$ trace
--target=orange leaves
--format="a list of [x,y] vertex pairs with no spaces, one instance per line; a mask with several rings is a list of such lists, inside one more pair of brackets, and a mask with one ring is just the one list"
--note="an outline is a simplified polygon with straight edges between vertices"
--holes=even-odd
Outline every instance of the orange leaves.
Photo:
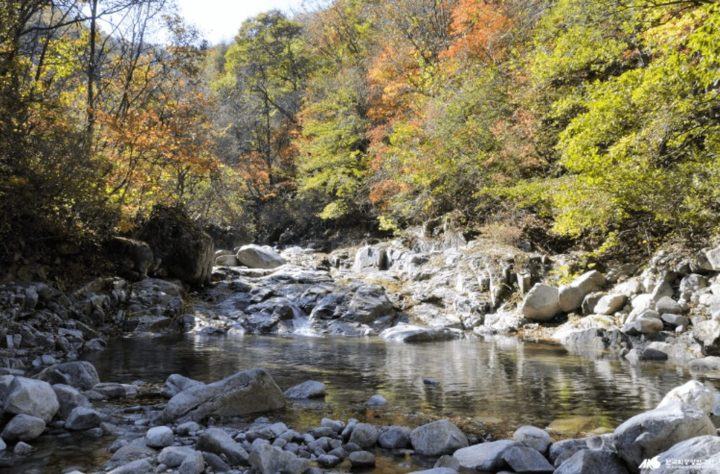
[[502,42],[502,35],[507,32],[511,23],[500,2],[484,0],[461,0],[453,11],[452,32],[457,38],[443,56],[449,58],[468,56],[482,60],[489,60],[495,63],[505,51]]

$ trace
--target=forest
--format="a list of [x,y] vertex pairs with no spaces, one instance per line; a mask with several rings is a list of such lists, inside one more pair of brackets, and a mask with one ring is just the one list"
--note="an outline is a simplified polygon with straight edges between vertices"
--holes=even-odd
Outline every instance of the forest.
[[98,242],[110,235],[131,233],[156,204],[183,206],[194,219],[208,226],[234,230],[260,242],[281,243],[351,227],[391,233],[442,216],[474,232],[489,233],[507,240],[527,240],[541,248],[580,246],[597,256],[652,251],[661,243],[677,240],[692,242],[714,234],[720,221],[720,4],[711,0],[338,0],[319,4],[293,16],[274,10],[242,22],[232,44],[209,46],[168,0],[1,0],[0,23],[0,252],[5,258],[39,243],[61,240]]

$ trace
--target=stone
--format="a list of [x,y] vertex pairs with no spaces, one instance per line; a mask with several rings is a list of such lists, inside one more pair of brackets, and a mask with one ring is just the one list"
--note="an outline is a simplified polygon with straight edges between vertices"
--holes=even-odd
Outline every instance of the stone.
[[698,254],[696,259],[698,265],[700,269],[707,271],[711,271],[716,272],[720,271],[720,247],[714,248],[701,250]]
[[503,457],[506,450],[519,445],[516,441],[504,440],[488,442],[478,444],[460,449],[454,452],[453,457],[458,460],[462,468],[480,471],[487,471],[496,472],[501,470],[507,465]]
[[181,465],[187,456],[191,454],[194,450],[188,447],[169,446],[162,449],[158,457],[158,462],[165,465],[170,468],[175,468]]
[[32,446],[24,442],[20,441],[15,446],[13,450],[13,452],[16,456],[20,456],[20,457],[29,455],[34,450]]
[[5,412],[18,415],[24,414],[40,418],[48,424],[59,410],[59,403],[56,395],[50,384],[44,381],[17,376],[12,379],[7,391],[3,408]]
[[268,372],[261,369],[250,369],[235,374],[222,380],[207,385],[190,387],[169,400],[165,408],[161,414],[161,418],[167,422],[174,421],[199,421],[209,416],[239,416],[279,409],[285,407],[285,399],[283,394]]
[[703,346],[703,354],[710,356],[720,356],[720,321],[716,319],[702,321],[694,324],[692,333],[694,338]]
[[388,259],[386,249],[378,248],[371,246],[363,246],[356,253],[353,265],[353,271],[359,273],[378,270],[386,270],[388,266]]
[[168,276],[176,278],[192,286],[203,286],[209,283],[214,261],[214,244],[212,238],[202,230],[198,223],[189,218],[183,210],[177,207],[169,207],[157,205],[153,208],[149,220],[139,229],[138,238],[148,243],[161,270]]
[[171,398],[181,392],[191,387],[204,385],[203,383],[178,374],[171,374],[166,380],[163,386],[162,395],[168,398]]
[[379,334],[384,340],[407,343],[419,343],[445,341],[458,339],[463,337],[463,333],[461,330],[444,327],[424,327],[405,323],[401,323],[384,330]]
[[352,468],[367,468],[374,467],[376,463],[375,455],[367,451],[355,451],[348,456],[350,463]]
[[644,459],[650,459],[680,442],[698,436],[715,434],[715,428],[709,417],[703,412],[677,402],[639,414],[622,423],[614,432],[615,445],[619,456],[630,466],[639,466]]
[[685,312],[683,306],[676,301],[672,298],[667,296],[662,296],[655,304],[655,310],[661,314],[666,313],[681,314]]
[[206,465],[211,469],[216,472],[221,473],[231,471],[231,467],[219,456],[213,453],[206,452],[202,452],[203,457]]
[[454,469],[442,467],[437,467],[439,468],[434,468],[425,470],[417,471],[413,471],[409,474],[457,474],[457,472],[459,472]]
[[622,331],[630,335],[651,334],[655,334],[663,330],[664,325],[660,319],[658,313],[652,310],[645,310],[636,317],[631,319],[623,325]]
[[372,407],[379,407],[384,406],[388,404],[387,400],[381,395],[377,394],[371,396],[369,400],[366,403],[367,406]]
[[521,315],[530,320],[542,322],[550,320],[561,311],[559,299],[559,292],[557,288],[540,283],[538,283],[527,293],[520,308]]
[[90,407],[91,405],[87,397],[71,386],[63,384],[56,384],[52,386],[59,403],[59,410],[57,414],[61,419],[66,419],[72,410],[77,407]]
[[690,321],[687,317],[677,314],[673,314],[665,313],[661,315],[661,320],[666,324],[673,327],[689,327]]
[[345,426],[344,422],[338,420],[334,420],[327,418],[323,418],[321,421],[321,427],[326,427],[331,429],[335,433],[341,433]]
[[716,356],[709,356],[705,357],[691,360],[688,364],[690,369],[695,372],[705,373],[710,372],[716,372],[720,373],[720,357]]
[[350,434],[349,442],[357,445],[362,449],[367,449],[375,446],[377,442],[379,435],[378,429],[373,425],[365,423],[358,423],[353,430],[351,436]]
[[38,374],[37,378],[45,381],[51,384],[63,384],[71,386],[81,390],[90,390],[100,382],[99,377],[95,368],[91,363],[84,361],[72,361],[51,366],[45,369]]
[[108,474],[147,474],[154,473],[154,469],[148,458],[144,458],[133,461],[127,464],[116,468],[108,472]]
[[250,455],[249,460],[251,467],[260,474],[274,474],[278,473],[293,474],[301,474],[310,468],[310,461],[299,457],[291,453],[272,446],[268,444],[261,444],[254,448]]
[[320,467],[327,468],[332,468],[336,466],[342,462],[342,459],[336,456],[328,454],[325,454],[318,457],[317,462]]
[[203,451],[211,452],[220,455],[224,455],[233,464],[240,464],[247,465],[249,456],[246,450],[223,430],[219,428],[208,428],[198,437],[197,448]]
[[586,295],[577,287],[570,285],[563,285],[558,290],[559,306],[561,311],[568,313],[573,311],[581,307],[582,302]]
[[179,467],[178,472],[180,474],[202,474],[205,470],[205,461],[204,457],[202,453],[194,450],[192,450],[185,459]]
[[559,467],[563,463],[571,457],[577,452],[589,449],[586,437],[577,439],[569,439],[556,442],[551,445],[549,449],[548,457],[555,467]]
[[112,468],[129,464],[135,461],[151,458],[154,459],[157,454],[155,450],[147,446],[145,442],[145,437],[144,436],[135,439],[116,450],[108,463],[107,467]]
[[357,289],[352,296],[348,305],[348,311],[343,317],[344,320],[359,323],[370,324],[382,317],[391,317],[395,315],[395,310],[383,287],[379,285],[365,285]]
[[445,454],[451,454],[457,450],[468,446],[468,441],[466,437],[454,424],[447,420],[439,420],[434,422],[428,423],[414,429],[410,434],[411,442],[413,449],[422,455],[431,456],[439,456]]
[[714,388],[711,388],[696,380],[692,380],[682,385],[677,387],[668,392],[658,405],[657,408],[662,408],[678,402],[707,414],[712,414],[714,411],[716,400],[718,393]]
[[273,269],[285,264],[287,262],[276,252],[268,247],[263,247],[253,244],[241,246],[236,255],[237,260],[240,264],[250,268]]
[[7,449],[7,445],[4,440],[0,437],[0,453],[1,453]]
[[513,439],[518,442],[526,446],[534,449],[541,453],[546,453],[548,448],[553,441],[549,434],[545,430],[532,426],[526,426],[528,425],[519,427],[513,434]]
[[187,436],[199,432],[202,428],[198,423],[191,421],[179,424],[175,429],[176,433],[181,436]]
[[607,294],[599,299],[593,309],[593,314],[612,315],[623,308],[627,303],[628,297],[623,294]]
[[656,349],[650,348],[632,348],[624,357],[631,363],[635,365],[642,361],[665,361],[669,358],[668,354],[662,351]]
[[31,441],[37,438],[45,431],[46,425],[45,421],[37,417],[23,414],[19,414],[12,418],[3,430],[1,435],[3,439],[10,441]]
[[215,258],[215,265],[220,266],[238,266],[239,262],[235,255],[221,255],[216,257]]
[[145,439],[146,444],[148,447],[160,449],[172,445],[174,441],[174,434],[171,428],[164,426],[158,426],[150,429],[146,432]]
[[73,409],[70,413],[65,424],[65,428],[72,431],[84,431],[98,427],[102,421],[100,414],[91,408],[83,406],[80,406]]
[[540,452],[533,448],[521,445],[518,445],[510,447],[504,451],[502,456],[504,460],[511,468],[511,470],[517,473],[552,473],[555,469]]
[[400,426],[390,426],[381,428],[378,439],[378,443],[382,448],[396,450],[401,449],[405,449],[411,446],[410,435],[411,431],[409,428]]
[[569,331],[559,335],[559,342],[567,349],[573,353],[585,355],[590,357],[599,355],[606,351],[618,353],[631,345],[630,338],[622,332],[616,329],[607,330],[602,328],[590,328]]
[[[659,469],[653,470],[653,474],[670,474],[680,471],[678,463],[684,461],[688,462],[687,466],[691,466],[695,463],[706,461],[713,456],[717,456],[720,451],[720,436],[714,436],[706,435],[692,438],[676,444],[669,449],[658,455],[656,459],[660,462],[661,466]],[[714,472],[718,465],[714,464],[708,462],[707,466],[698,466],[698,473]],[[682,472],[694,472],[692,471],[683,469]]]
[[598,473],[609,474],[628,474],[628,471],[619,458],[614,453],[607,451],[600,451],[584,449],[575,453],[559,466],[554,474],[594,474]]
[[576,278],[570,285],[579,289],[584,295],[601,290],[606,285],[607,281],[603,274],[596,270],[591,270]]
[[326,387],[324,383],[310,380],[312,381],[307,381],[292,387],[285,391],[285,396],[290,399],[304,399],[321,398],[326,395]]

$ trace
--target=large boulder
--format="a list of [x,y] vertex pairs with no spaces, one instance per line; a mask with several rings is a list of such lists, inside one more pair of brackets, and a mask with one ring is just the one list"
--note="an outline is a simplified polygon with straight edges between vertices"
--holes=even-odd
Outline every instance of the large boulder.
[[109,239],[106,245],[110,258],[115,265],[117,274],[130,280],[138,280],[146,277],[149,271],[153,267],[155,260],[153,252],[149,245],[143,241],[116,236]]
[[442,327],[424,327],[405,323],[401,323],[386,329],[380,333],[380,337],[387,340],[392,341],[408,343],[420,343],[453,340],[462,338],[464,334],[462,330]]
[[356,253],[353,265],[353,271],[360,273],[377,270],[386,270],[388,266],[388,259],[386,250],[382,248],[378,248],[371,246],[363,246]]
[[197,447],[201,450],[219,455],[223,455],[233,464],[247,464],[249,455],[241,445],[231,438],[232,437],[223,430],[219,428],[209,428],[202,433],[198,439]]
[[518,442],[526,446],[534,449],[541,453],[547,452],[548,448],[553,441],[549,434],[544,430],[540,428],[526,425],[519,428],[513,433],[513,439]]
[[2,432],[2,438],[9,441],[31,441],[39,437],[44,431],[46,427],[45,421],[37,417],[23,414],[15,416],[4,428]]
[[453,456],[460,464],[462,468],[471,470],[496,472],[501,470],[507,465],[503,457],[504,453],[509,449],[520,444],[516,441],[504,440],[488,442],[478,444],[460,449],[454,452]]
[[358,423],[353,430],[349,440],[350,443],[353,443],[363,449],[368,449],[374,447],[377,442],[379,435],[378,429],[373,425],[365,423]]
[[286,263],[285,259],[272,249],[268,247],[264,247],[252,244],[240,247],[236,255],[236,259],[240,264],[250,268],[271,269],[276,268]]
[[615,445],[619,456],[625,461],[628,466],[638,466],[646,459],[650,459],[682,441],[698,436],[715,434],[715,428],[709,417],[703,412],[678,402],[633,416],[622,424],[614,431]]
[[454,424],[447,420],[440,420],[425,424],[413,430],[410,435],[411,443],[415,451],[422,455],[431,456],[439,456],[445,454],[451,454],[457,450],[468,446],[468,438]]
[[555,470],[552,464],[550,464],[546,458],[535,449],[521,445],[513,446],[504,451],[503,458],[513,471],[517,473],[534,473],[538,474],[543,473],[550,474]]
[[279,409],[285,407],[285,399],[283,393],[268,373],[262,369],[249,369],[235,374],[222,380],[210,384],[191,387],[177,394],[169,401],[161,414],[161,418],[167,422],[176,421],[199,421],[208,416],[239,416]]
[[348,306],[348,312],[344,317],[346,320],[368,324],[372,323],[377,319],[386,316],[395,316],[395,311],[383,287],[378,285],[366,285],[357,289],[353,295]]
[[540,283],[538,283],[529,291],[520,307],[521,314],[526,318],[530,320],[543,322],[551,319],[556,315],[561,312],[559,297],[559,290],[554,287]]
[[84,407],[77,407],[71,411],[67,419],[65,426],[66,429],[76,431],[85,431],[96,427],[100,425],[102,421],[100,414],[92,408]]
[[693,336],[703,347],[703,354],[711,356],[720,356],[720,321],[713,319],[699,322],[693,325]]
[[[654,474],[670,474],[680,472],[684,474],[699,474],[715,472],[720,465],[709,461],[712,457],[714,461],[720,454],[720,437],[707,435],[692,438],[676,444],[666,451],[657,456],[656,460],[660,463],[661,467],[651,472]],[[692,466],[697,466],[695,471]],[[687,466],[685,469],[680,466]]]
[[17,376],[13,378],[12,382],[8,388],[3,408],[5,412],[18,415],[24,414],[36,417],[41,419],[46,423],[50,422],[59,409],[59,403],[51,385],[44,381],[26,378]]
[[668,392],[658,405],[658,408],[666,407],[675,403],[680,402],[695,409],[707,414],[712,414],[715,410],[717,397],[719,396],[717,390],[711,388],[696,380],[692,380],[681,386],[675,388]]
[[57,415],[61,418],[65,419],[75,407],[89,407],[91,406],[88,398],[75,388],[64,384],[54,384],[52,387],[57,397],[60,407]]
[[100,382],[98,374],[95,368],[91,363],[84,361],[72,361],[54,365],[48,367],[38,374],[37,378],[45,381],[51,384],[65,384],[83,390],[90,390]]
[[214,244],[211,237],[195,222],[188,217],[181,209],[162,206],[155,206],[149,219],[142,227],[138,233],[139,239],[148,243],[152,250],[157,263],[167,276],[174,277],[193,286],[203,286],[209,282],[214,261]]

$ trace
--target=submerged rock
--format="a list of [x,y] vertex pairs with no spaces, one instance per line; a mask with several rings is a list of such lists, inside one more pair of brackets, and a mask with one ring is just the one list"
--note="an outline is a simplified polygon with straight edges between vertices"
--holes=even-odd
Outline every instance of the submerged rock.
[[418,326],[404,323],[401,323],[385,330],[379,336],[390,341],[409,343],[418,343],[442,341],[458,339],[463,337],[463,332],[457,329],[445,328],[434,328]]
[[290,388],[285,392],[285,396],[290,399],[302,399],[321,398],[325,396],[326,392],[326,386],[322,382],[312,381],[307,381]]
[[9,441],[31,441],[37,438],[45,431],[46,425],[45,421],[37,417],[23,414],[15,416],[5,427],[2,432],[2,438]]
[[478,444],[460,449],[454,452],[453,457],[458,460],[462,468],[480,471],[486,471],[497,472],[507,466],[503,456],[506,450],[519,445],[516,441],[506,440],[499,441],[487,442]]

